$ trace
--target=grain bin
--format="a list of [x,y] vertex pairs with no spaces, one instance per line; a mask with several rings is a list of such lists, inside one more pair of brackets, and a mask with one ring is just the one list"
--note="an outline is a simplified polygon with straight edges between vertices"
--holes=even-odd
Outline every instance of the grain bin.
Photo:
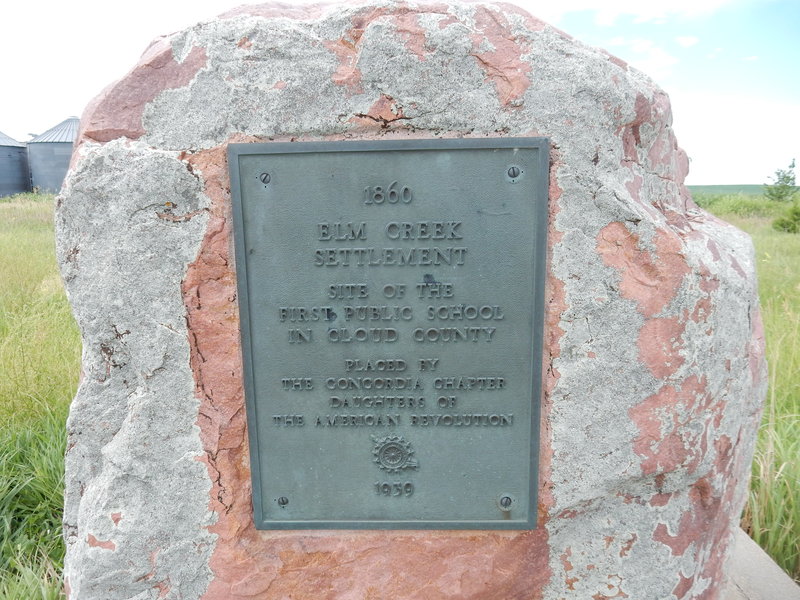
[[28,142],[28,156],[30,167],[32,187],[42,192],[51,192],[55,193],[59,191],[70,163],[73,145],[78,133],[79,121],[78,117],[70,117],[42,134],[37,136]]
[[0,197],[7,196],[28,191],[30,190],[30,180],[28,166],[27,150],[25,145],[0,132]]

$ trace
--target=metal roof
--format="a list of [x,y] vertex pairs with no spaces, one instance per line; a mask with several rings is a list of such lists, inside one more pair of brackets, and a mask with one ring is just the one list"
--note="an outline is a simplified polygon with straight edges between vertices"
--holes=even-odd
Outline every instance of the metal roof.
[[79,117],[69,117],[69,118],[50,129],[30,140],[26,143],[62,142],[73,143],[78,136],[79,121]]
[[23,147],[26,145],[19,142],[8,136],[2,132],[0,132],[0,146]]

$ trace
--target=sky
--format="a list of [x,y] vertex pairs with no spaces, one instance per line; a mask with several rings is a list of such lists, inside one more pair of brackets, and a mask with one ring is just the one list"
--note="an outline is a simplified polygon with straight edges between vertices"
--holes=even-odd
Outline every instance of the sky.
[[[589,45],[601,47],[648,74],[670,95],[673,109],[673,124],[679,144],[690,156],[689,185],[762,184],[770,181],[776,169],[787,167],[800,153],[800,0],[512,0],[516,4]],[[0,20],[0,131],[23,142],[72,116],[80,116],[88,102],[106,86],[125,75],[154,38],[177,31],[244,3],[240,0],[139,0],[125,4],[94,0],[27,0],[1,3]]]

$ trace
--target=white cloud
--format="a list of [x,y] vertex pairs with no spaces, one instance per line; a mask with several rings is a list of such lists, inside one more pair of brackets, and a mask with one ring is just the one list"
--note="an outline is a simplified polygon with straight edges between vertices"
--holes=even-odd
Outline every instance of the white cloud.
[[678,63],[678,59],[659,46],[652,40],[640,38],[629,39],[619,36],[607,41],[606,47],[625,48],[625,60],[631,65],[647,74],[655,80],[664,80],[671,74],[673,66]]
[[675,41],[682,47],[687,48],[691,47],[695,45],[699,42],[699,38],[695,36],[678,36]]
[[550,0],[519,0],[515,3],[544,20],[556,24],[568,13],[579,11],[591,11],[595,13],[595,20],[598,25],[605,26],[613,25],[620,16],[631,16],[637,22],[661,22],[670,17],[685,17],[689,18],[711,14],[726,6],[731,5],[742,0],[604,0],[601,4],[594,0],[561,0],[557,3]]
[[674,128],[679,144],[687,153],[691,160],[688,184],[762,184],[778,169],[783,167],[795,157],[800,159],[800,122],[790,116],[800,114],[800,102],[782,101],[747,95],[707,94],[672,90],[670,94],[673,108]]

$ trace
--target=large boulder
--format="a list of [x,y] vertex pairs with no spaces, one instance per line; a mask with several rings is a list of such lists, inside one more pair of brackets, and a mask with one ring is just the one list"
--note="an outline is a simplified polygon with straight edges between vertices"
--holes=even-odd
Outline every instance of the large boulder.
[[[153,43],[130,73],[104,91],[84,112],[78,148],[57,208],[58,258],[83,339],[83,378],[69,418],[65,505],[66,579],[71,599],[179,599],[557,598],[712,599],[720,595],[730,544],[746,494],[749,468],[766,382],[753,253],[748,237],[696,207],[683,183],[689,164],[673,135],[668,97],[650,79],[615,57],[586,46],[509,4],[457,3],[371,2],[301,8],[278,4],[244,7]],[[258,531],[254,528],[243,391],[226,146],[232,142],[506,136],[542,136],[550,139],[550,221],[539,481],[539,527],[532,531]]]

